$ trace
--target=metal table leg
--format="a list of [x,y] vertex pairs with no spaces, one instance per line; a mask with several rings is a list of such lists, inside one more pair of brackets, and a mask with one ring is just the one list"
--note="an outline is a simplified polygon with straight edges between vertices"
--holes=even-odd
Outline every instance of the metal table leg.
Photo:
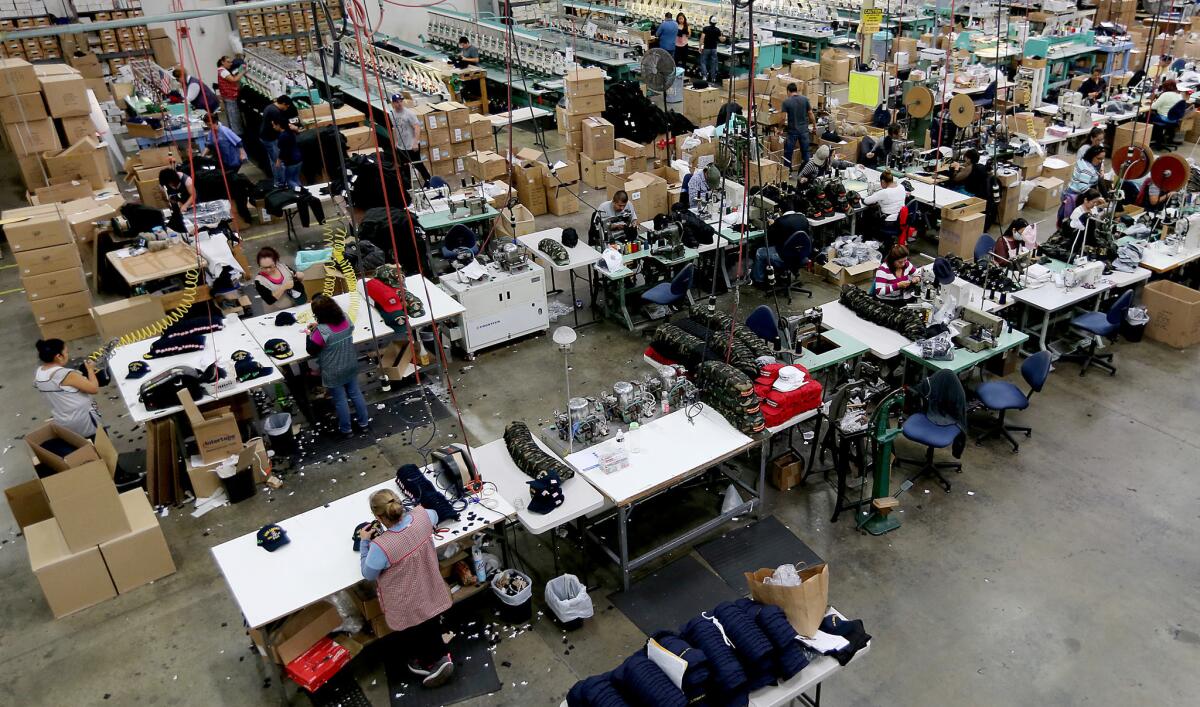
[[622,505],[617,507],[617,522],[620,568],[622,579],[622,586],[623,590],[628,590],[630,586],[630,580],[629,559],[627,525],[629,508]]

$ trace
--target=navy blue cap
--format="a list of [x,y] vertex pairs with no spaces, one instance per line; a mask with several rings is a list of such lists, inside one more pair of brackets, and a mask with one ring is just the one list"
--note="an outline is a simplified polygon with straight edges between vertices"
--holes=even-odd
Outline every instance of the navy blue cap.
[[271,553],[280,547],[289,543],[290,541],[285,530],[279,524],[269,524],[262,527],[257,533],[257,544]]

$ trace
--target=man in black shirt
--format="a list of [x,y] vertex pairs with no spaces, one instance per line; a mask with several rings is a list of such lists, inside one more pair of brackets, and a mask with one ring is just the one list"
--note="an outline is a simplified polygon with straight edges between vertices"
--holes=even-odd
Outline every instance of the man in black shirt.
[[784,164],[791,169],[793,165],[793,153],[798,145],[800,149],[803,163],[809,159],[810,140],[809,131],[809,124],[815,125],[816,119],[808,98],[798,92],[798,85],[790,82],[787,87],[787,97],[783,103],[782,108],[787,117],[787,130],[784,149]]
[[950,183],[952,187],[961,192],[983,199],[988,200],[987,187],[987,168],[979,164],[980,156],[976,150],[969,149],[963,152],[964,163],[952,163]]
[[281,166],[276,166],[279,162],[279,153],[277,141],[281,133],[275,128],[276,124],[285,125],[294,132],[298,132],[298,112],[290,96],[286,95],[279,95],[263,112],[259,135],[265,150],[275,186],[280,187],[285,186],[286,180],[284,171]]
[[753,281],[761,284],[766,282],[766,270],[768,261],[777,269],[785,267],[784,263],[779,254],[787,240],[799,230],[811,234],[810,222],[803,214],[795,212],[794,202],[789,199],[779,204],[783,212],[768,228],[766,235],[766,246],[756,249],[752,274]]
[[1084,81],[1080,87],[1080,92],[1086,100],[1094,101],[1103,96],[1108,85],[1102,75],[1102,67],[1098,66],[1094,66],[1091,71],[1089,78]]
[[709,19],[709,24],[701,30],[701,42],[700,69],[701,77],[712,84],[719,84],[719,68],[717,50],[718,45],[724,38],[720,30],[716,26],[716,17],[712,15]]

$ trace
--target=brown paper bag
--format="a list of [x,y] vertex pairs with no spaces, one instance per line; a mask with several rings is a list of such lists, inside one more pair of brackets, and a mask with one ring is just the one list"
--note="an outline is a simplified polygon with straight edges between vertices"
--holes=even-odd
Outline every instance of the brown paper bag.
[[761,603],[781,607],[794,629],[803,636],[811,637],[815,635],[825,614],[828,603],[828,568],[826,563],[797,569],[802,583],[798,586],[784,586],[765,584],[763,580],[773,575],[774,568],[761,569],[753,573],[745,573],[752,599]]

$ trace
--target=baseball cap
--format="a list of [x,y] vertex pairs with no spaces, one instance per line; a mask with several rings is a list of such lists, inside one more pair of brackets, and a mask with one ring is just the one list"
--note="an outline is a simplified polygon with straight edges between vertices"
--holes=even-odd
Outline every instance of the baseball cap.
[[289,543],[290,541],[285,530],[279,524],[269,524],[262,527],[257,533],[257,544],[270,552],[273,552],[280,547]]
[[562,492],[560,479],[557,473],[553,471],[548,471],[538,478],[528,482],[531,498],[527,509],[534,513],[543,514],[549,513],[564,503],[565,499]]
[[293,313],[286,311],[280,311],[277,315],[274,321],[275,326],[285,326],[295,324],[297,321]]
[[805,377],[803,372],[799,369],[793,366],[785,366],[779,369],[778,376],[772,387],[779,392],[791,392],[803,386],[805,382]]
[[403,100],[403,95],[399,93],[395,93],[390,95],[390,101],[394,102]]
[[135,360],[130,362],[128,366],[128,373],[126,377],[128,379],[139,379],[150,373],[150,366],[144,361]]
[[292,357],[293,353],[287,341],[277,338],[273,338],[266,341],[264,345],[264,349],[268,355],[277,360],[285,360]]

